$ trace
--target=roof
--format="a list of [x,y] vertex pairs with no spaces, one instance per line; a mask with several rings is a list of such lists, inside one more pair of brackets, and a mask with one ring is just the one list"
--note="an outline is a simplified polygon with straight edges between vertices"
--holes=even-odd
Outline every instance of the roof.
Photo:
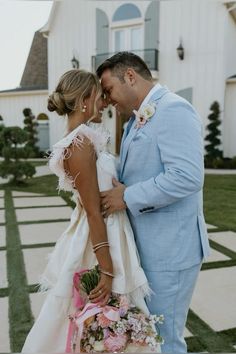
[[32,91],[47,90],[47,86],[46,88],[43,86],[36,86],[30,87],[31,86],[27,87],[18,87],[13,89],[1,90],[0,93],[22,92],[27,91]]
[[48,89],[48,74],[47,51],[47,40],[40,31],[36,31],[34,36],[29,53],[19,87],[13,89],[5,90],[0,91],[0,93],[11,93],[23,91],[27,91],[46,90]]
[[47,38],[45,38],[41,32],[37,31],[34,36],[31,46],[27,61],[25,67],[21,80],[20,84],[20,88],[29,90],[29,88],[34,89],[40,88],[47,89],[48,85],[48,79],[47,56]]

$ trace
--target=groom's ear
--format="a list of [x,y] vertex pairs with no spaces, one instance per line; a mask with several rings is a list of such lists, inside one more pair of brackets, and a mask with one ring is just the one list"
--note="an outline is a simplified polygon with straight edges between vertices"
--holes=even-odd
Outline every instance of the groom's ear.
[[136,74],[135,70],[131,69],[133,68],[128,68],[125,73],[124,77],[127,83],[128,82],[132,87],[135,84],[136,80]]

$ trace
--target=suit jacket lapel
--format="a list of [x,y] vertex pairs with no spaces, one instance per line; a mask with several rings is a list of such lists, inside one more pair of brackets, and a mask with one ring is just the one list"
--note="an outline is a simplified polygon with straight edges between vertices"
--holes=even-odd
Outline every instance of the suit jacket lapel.
[[[127,161],[128,150],[131,143],[135,136],[139,130],[135,128],[136,122],[135,118],[134,117],[132,125],[129,132],[127,131],[128,125],[127,127],[122,138],[121,146],[120,161],[120,180],[122,180],[122,176],[125,165],[126,159]],[[170,91],[165,87],[161,87],[155,92],[154,92],[149,101],[149,102],[156,101],[157,101],[164,95]]]
[[124,164],[126,160],[129,146],[138,130],[138,129],[135,128],[136,122],[135,117],[133,117],[131,122],[131,126],[129,132],[125,135],[123,136],[122,141],[120,159],[120,178],[122,175]]

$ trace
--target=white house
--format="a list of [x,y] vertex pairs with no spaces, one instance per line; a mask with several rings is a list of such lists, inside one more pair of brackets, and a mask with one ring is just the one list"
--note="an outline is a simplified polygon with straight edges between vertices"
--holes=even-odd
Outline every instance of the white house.
[[[236,141],[234,137],[236,125],[236,53],[236,1],[215,0],[131,1],[104,1],[68,0],[66,1],[56,1],[53,5],[49,20],[43,29],[44,34],[48,36],[48,52],[49,92],[55,88],[55,84],[62,73],[71,67],[71,60],[73,56],[79,63],[80,68],[94,70],[107,57],[120,50],[130,50],[134,51],[145,59],[152,71],[154,77],[175,92],[188,99],[198,110],[206,127],[210,106],[216,99],[220,104],[221,110],[223,150],[226,157],[236,156]],[[115,123],[115,111],[113,117],[105,119],[113,133],[113,146],[116,151],[120,141],[122,125],[119,119]],[[52,145],[63,134],[62,122],[53,114],[50,118],[50,140]],[[177,47],[183,50],[183,58],[178,56]]]
[[8,90],[0,91],[0,114],[3,119],[3,123],[7,126],[16,126],[24,127],[24,119],[23,110],[26,108],[30,108],[38,121],[38,143],[37,143],[41,150],[47,150],[49,147],[49,121],[47,113],[46,104],[48,96],[48,84],[47,61],[47,39],[40,32],[36,32],[34,36],[23,74],[21,79],[20,86],[14,89]]
[[[167,86],[173,91],[186,98],[196,107],[202,118],[205,127],[208,123],[209,108],[213,101],[218,101],[221,109],[222,131],[222,146],[225,158],[236,156],[236,141],[234,137],[236,128],[236,1],[218,0],[138,0],[134,1],[94,0],[55,0],[48,21],[41,31],[48,41],[48,89],[49,93],[54,90],[60,76],[72,67],[72,59],[73,65],[85,69],[94,71],[103,60],[119,50],[131,50],[142,56],[152,71],[154,79]],[[114,110],[105,113],[105,122],[112,133],[112,145],[113,151],[118,151],[124,120],[117,118]],[[66,123],[55,114],[50,114],[50,143],[51,147],[64,133]]]

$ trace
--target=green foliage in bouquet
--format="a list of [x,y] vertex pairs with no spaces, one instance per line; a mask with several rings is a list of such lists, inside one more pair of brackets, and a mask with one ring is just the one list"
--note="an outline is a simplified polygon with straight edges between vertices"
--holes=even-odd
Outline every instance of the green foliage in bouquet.
[[99,266],[97,265],[92,269],[83,273],[80,277],[80,289],[86,293],[88,296],[92,290],[98,285],[100,279],[100,275]]

